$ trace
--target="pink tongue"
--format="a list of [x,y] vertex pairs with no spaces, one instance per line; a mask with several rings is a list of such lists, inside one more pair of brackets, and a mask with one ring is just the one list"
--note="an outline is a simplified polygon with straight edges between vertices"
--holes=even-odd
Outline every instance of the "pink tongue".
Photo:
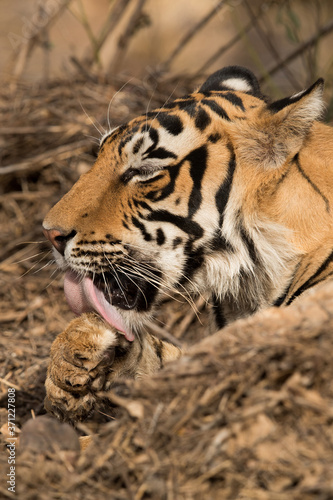
[[101,316],[112,326],[124,334],[126,339],[129,341],[133,341],[134,337],[133,333],[125,328],[124,323],[120,314],[115,307],[110,304],[105,298],[103,292],[96,287],[91,279],[87,277],[82,279],[77,274],[72,271],[67,271],[65,275],[64,284],[64,290],[67,301],[70,307],[75,314],[80,315],[85,312],[97,312]]

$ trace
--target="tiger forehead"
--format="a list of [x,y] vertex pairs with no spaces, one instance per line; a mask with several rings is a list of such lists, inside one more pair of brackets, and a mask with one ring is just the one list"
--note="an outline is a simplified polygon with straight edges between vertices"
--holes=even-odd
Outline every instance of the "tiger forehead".
[[[225,122],[242,119],[250,119],[254,112],[264,104],[261,100],[243,92],[227,91],[199,92],[177,99],[170,103],[166,103],[163,107],[135,118],[127,124],[119,127],[102,140],[102,144],[111,144],[118,147],[119,157],[124,151],[133,153],[144,152],[144,147],[149,149],[157,146],[165,136],[167,142],[177,139],[179,146],[187,140],[194,140],[193,133],[190,139],[186,133],[186,129],[193,128],[200,133],[207,131],[216,123],[221,127],[221,119]],[[184,141],[179,140],[185,134]]]

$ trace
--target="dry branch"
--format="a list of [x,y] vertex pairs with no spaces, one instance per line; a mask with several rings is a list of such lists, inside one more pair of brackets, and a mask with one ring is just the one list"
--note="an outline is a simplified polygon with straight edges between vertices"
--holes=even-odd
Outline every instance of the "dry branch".
[[[247,33],[253,28],[253,22],[252,20],[244,26],[239,32],[226,43],[225,43],[205,62],[196,72],[194,76],[196,77],[200,75],[205,74],[210,67],[229,50],[237,44],[244,36]],[[261,9],[257,15],[257,20],[263,15],[263,11]]]
[[[301,44],[291,53],[281,61],[268,70],[267,75],[272,76],[280,70],[302,54],[308,49],[317,43],[320,38],[324,37],[333,31],[333,20],[332,20],[323,27],[314,35],[310,37],[306,41]],[[259,79],[260,83],[264,82],[266,78],[265,76]]]
[[295,89],[299,90],[302,88],[296,80],[292,73],[286,65],[282,59],[276,47],[272,42],[271,37],[261,26],[259,21],[259,17],[253,10],[248,0],[244,0],[245,5],[252,23],[264,45],[268,48],[270,52],[273,57],[281,67],[286,77],[294,88]]
[[22,75],[26,65],[28,59],[36,43],[40,38],[50,27],[55,21],[62,13],[72,0],[58,0],[58,4],[55,8],[55,2],[52,3],[52,13],[47,18],[45,22],[42,18],[40,23],[40,27],[37,27],[26,42],[22,44],[20,49],[16,57],[16,63],[14,67],[13,74],[14,78],[18,80]]
[[167,71],[174,60],[188,44],[205,25],[219,12],[226,2],[225,0],[221,0],[218,4],[211,9],[207,14],[184,35],[177,46],[166,61],[161,64],[160,71]]
[[0,168],[0,177],[11,175],[20,175],[37,171],[46,166],[53,163],[54,161],[58,161],[70,158],[91,149],[91,145],[87,140],[76,141],[76,142],[60,146],[52,150],[49,150],[44,153],[37,155],[29,160],[6,166]]
[[139,24],[140,19],[143,15],[142,11],[146,0],[136,0],[136,6],[134,11],[130,17],[122,35],[119,37],[116,51],[109,65],[109,70],[111,74],[116,74],[119,70],[121,64],[124,58],[126,52],[128,48],[129,43],[131,39],[135,33]]
[[124,14],[131,1],[132,0],[116,0],[111,10],[110,11],[106,21],[97,38],[92,45],[88,50],[83,60],[82,65],[77,59],[73,58],[73,62],[78,66],[81,71],[83,66],[83,68],[89,67],[98,60],[98,55],[105,42],[114,31]]

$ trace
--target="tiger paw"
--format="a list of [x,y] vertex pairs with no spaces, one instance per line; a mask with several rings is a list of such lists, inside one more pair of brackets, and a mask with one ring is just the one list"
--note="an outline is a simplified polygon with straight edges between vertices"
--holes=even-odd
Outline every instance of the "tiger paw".
[[45,384],[46,388],[45,408],[60,419],[73,422],[81,421],[87,418],[98,404],[99,400],[98,391],[108,391],[117,378],[128,375],[126,368],[126,359],[133,346],[124,336],[108,325],[99,317],[92,312],[81,316],[72,321],[64,331],[55,340],[51,347],[50,360]]

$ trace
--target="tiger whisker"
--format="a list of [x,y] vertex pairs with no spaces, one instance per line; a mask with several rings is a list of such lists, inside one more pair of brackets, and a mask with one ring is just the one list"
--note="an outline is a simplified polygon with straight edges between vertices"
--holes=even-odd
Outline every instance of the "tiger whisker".
[[[206,301],[205,297],[202,295],[198,287],[190,278],[183,274],[182,273],[182,277],[192,286],[195,291],[196,294]],[[126,245],[137,249],[138,249],[143,252],[144,252],[144,249],[141,247],[137,245],[129,244]],[[144,266],[149,267],[153,270],[158,270],[158,269],[151,265],[147,263],[143,263]],[[186,289],[183,285],[181,285],[184,290],[188,293]],[[130,256],[130,257],[134,258],[131,256]]]
[[80,99],[79,98],[79,103],[82,109],[86,116],[97,131],[101,137],[106,133],[106,131],[102,125],[96,120],[95,120],[96,122],[101,128],[103,132],[98,128],[94,121],[87,112],[84,107]]
[[[104,256],[107,261],[110,265],[113,271],[113,274],[122,293],[127,304],[128,304],[128,302],[127,297],[123,289],[118,275],[113,265],[110,261],[105,254],[104,250],[103,252]],[[109,295],[110,300],[111,302],[111,295]]]
[[100,140],[96,137],[88,134],[83,134],[85,137],[91,140],[92,140],[92,142],[98,145],[100,144]]
[[[44,290],[46,290],[54,283],[57,278],[57,276],[55,276],[55,278],[51,281],[44,287]],[[55,270],[58,271],[59,273],[62,271],[58,268]]]
[[[147,267],[148,267],[152,269],[153,270],[158,271],[158,269],[146,263],[141,263],[137,261],[135,261],[133,257],[128,255],[125,257],[127,257],[140,266],[140,270],[143,272],[144,270],[147,274],[147,278],[148,276],[148,272],[142,268]],[[190,304],[194,304],[194,302],[190,294],[186,288],[182,285],[180,285],[184,292],[188,295],[188,299],[183,296],[188,303]],[[182,295],[179,289],[175,289],[174,287],[170,287],[164,280],[163,284],[171,290],[171,291],[179,294]],[[189,279],[187,280],[192,284],[194,289],[197,289],[196,285],[193,283]],[[205,300],[206,300],[201,294],[198,290],[199,297],[200,296]],[[156,278],[155,274],[154,276],[153,274],[153,278]]]
[[[139,267],[135,269],[136,274],[140,273],[139,276],[143,278],[150,283],[157,289],[161,291],[164,295],[176,301],[181,302],[180,300],[166,292],[166,289],[161,288],[161,284],[163,285],[162,280],[158,280],[154,275],[155,280],[143,273]],[[171,287],[166,283],[165,284],[166,288],[170,290],[171,293],[176,293],[182,297],[191,307],[194,311],[197,316],[198,311],[195,303],[191,297],[186,295]],[[128,270],[133,272],[133,267]],[[124,269],[122,265],[121,269]]]
[[44,264],[45,265],[35,271],[34,270],[34,274],[36,274],[41,271],[47,267],[48,267],[56,262],[54,259],[51,260]]
[[19,264],[21,263],[29,260],[39,256],[40,255],[44,255],[44,253],[46,258],[46,256],[51,252],[49,250],[49,252],[45,254],[45,253],[44,251],[40,252],[39,252],[31,256],[25,258],[18,261],[13,262],[13,264]]
[[148,305],[148,302],[145,294],[139,285],[125,272],[124,272],[123,268],[119,266],[117,267],[120,267],[120,271],[123,272],[123,273],[132,283],[136,285],[136,286],[139,290],[143,296],[145,301],[146,305]]
[[101,273],[105,284],[106,290],[109,296],[109,300],[111,303],[111,294],[110,289],[107,283],[103,269],[102,271],[101,269]]
[[109,103],[107,113],[107,118],[108,128],[109,130],[104,133],[109,133],[112,129],[110,121],[110,111],[112,103],[116,96],[133,80],[133,77],[132,77],[123,84],[120,89],[117,90],[112,97]]
[[146,114],[145,112],[146,118],[145,130],[146,128],[147,130],[148,118],[148,113],[150,105],[156,89],[157,87],[157,83],[156,83],[154,88],[152,92],[148,103],[146,109]]
[[[20,279],[22,278],[33,271],[34,268],[39,265],[42,260],[48,256],[51,252],[51,251],[46,252],[48,253],[42,252],[41,252],[38,254],[35,255],[41,255],[42,253],[42,257],[36,262],[25,272],[19,277]],[[46,266],[41,267],[43,268],[38,269],[34,273],[38,272]],[[29,259],[30,258],[28,258],[21,261],[22,262]],[[54,262],[54,259],[53,261],[50,262]]]

